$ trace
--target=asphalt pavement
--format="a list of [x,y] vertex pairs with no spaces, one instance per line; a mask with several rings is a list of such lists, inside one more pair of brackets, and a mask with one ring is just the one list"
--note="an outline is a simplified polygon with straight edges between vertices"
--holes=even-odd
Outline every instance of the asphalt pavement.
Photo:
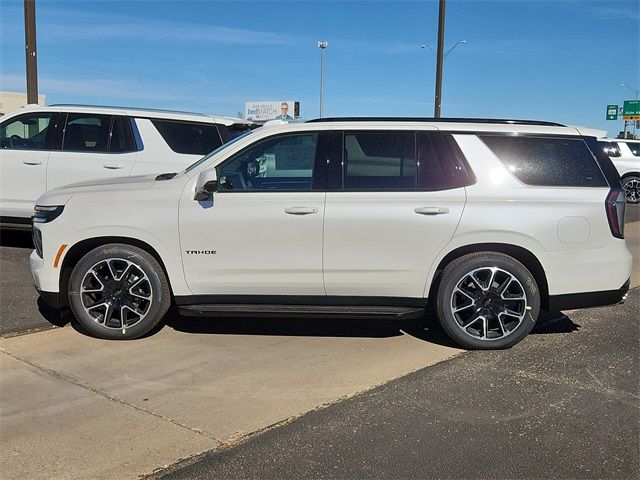
[[510,350],[470,352],[391,382],[360,395],[306,415],[285,426],[264,432],[239,445],[195,457],[153,477],[165,480],[227,479],[338,478],[384,479],[395,478],[577,478],[640,479],[640,290],[634,289],[625,305],[569,312],[537,327],[534,334]]
[[7,336],[26,333],[53,328],[64,324],[61,318],[61,313],[46,306],[39,298],[34,286],[29,263],[29,257],[33,248],[30,231],[0,231],[0,336]]

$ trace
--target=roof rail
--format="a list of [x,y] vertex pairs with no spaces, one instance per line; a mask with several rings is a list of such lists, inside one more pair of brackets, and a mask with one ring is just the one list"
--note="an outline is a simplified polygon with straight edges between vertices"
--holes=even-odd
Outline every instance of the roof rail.
[[151,108],[137,107],[113,106],[100,105],[78,104],[51,104],[50,107],[72,107],[91,108],[118,109],[127,110],[146,111],[159,113],[174,114],[184,114],[188,115],[197,116],[209,117],[209,115],[193,112],[180,111],[172,110]]
[[532,120],[502,119],[468,118],[444,118],[422,117],[331,117],[329,118],[320,118],[309,120],[306,123],[335,122],[362,121],[380,122],[382,121],[386,122],[390,121],[403,122],[431,122],[454,123],[468,123],[491,124],[531,125],[540,126],[556,126],[563,127],[567,125],[552,122]]

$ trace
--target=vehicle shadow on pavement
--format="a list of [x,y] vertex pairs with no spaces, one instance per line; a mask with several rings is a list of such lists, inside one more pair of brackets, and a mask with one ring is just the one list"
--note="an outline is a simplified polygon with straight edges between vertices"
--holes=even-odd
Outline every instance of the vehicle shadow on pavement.
[[559,311],[555,312],[541,311],[537,322],[530,334],[535,334],[571,333],[579,330],[581,326],[573,322],[570,317]]
[[[263,318],[233,317],[198,317],[182,316],[171,312],[162,326],[149,334],[152,335],[165,326],[180,332],[193,334],[238,335],[294,336],[386,338],[404,335],[409,335],[426,342],[453,348],[460,348],[443,330],[434,314],[430,313],[420,318],[403,320],[385,319],[351,319],[343,317],[306,318],[302,317]],[[541,311],[538,321],[531,334],[553,334],[570,333],[578,330],[580,326],[563,313]]]
[[265,335],[288,336],[359,337],[384,338],[403,335],[402,331],[406,325],[414,320],[351,319],[342,317],[305,318],[301,317],[273,317],[263,318],[241,317],[192,317],[172,314],[168,316],[165,325],[179,332],[198,334]]
[[415,319],[353,319],[342,317],[305,318],[301,317],[263,318],[194,317],[174,315],[170,315],[165,322],[166,326],[180,332],[198,334],[260,335],[273,336],[382,338],[409,335],[426,342],[453,348],[460,348],[445,334],[434,315],[428,315]]
[[55,326],[59,327],[63,327],[70,323],[73,318],[69,309],[55,309],[47,305],[41,298],[37,298],[37,307],[39,312],[46,321]]

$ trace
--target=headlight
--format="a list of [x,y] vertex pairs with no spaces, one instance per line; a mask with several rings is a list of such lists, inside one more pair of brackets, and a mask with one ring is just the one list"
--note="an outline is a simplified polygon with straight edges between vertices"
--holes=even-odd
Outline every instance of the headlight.
[[35,210],[35,214],[33,218],[33,223],[47,223],[52,221],[56,218],[63,212],[64,206],[42,206],[36,205],[34,209]]

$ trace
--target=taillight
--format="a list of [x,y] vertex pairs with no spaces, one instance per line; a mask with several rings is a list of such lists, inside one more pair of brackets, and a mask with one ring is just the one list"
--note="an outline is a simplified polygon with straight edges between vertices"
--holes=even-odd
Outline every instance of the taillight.
[[624,226],[626,203],[626,198],[624,189],[618,188],[612,188],[607,197],[605,203],[605,208],[610,229],[613,236],[620,239],[624,238]]

